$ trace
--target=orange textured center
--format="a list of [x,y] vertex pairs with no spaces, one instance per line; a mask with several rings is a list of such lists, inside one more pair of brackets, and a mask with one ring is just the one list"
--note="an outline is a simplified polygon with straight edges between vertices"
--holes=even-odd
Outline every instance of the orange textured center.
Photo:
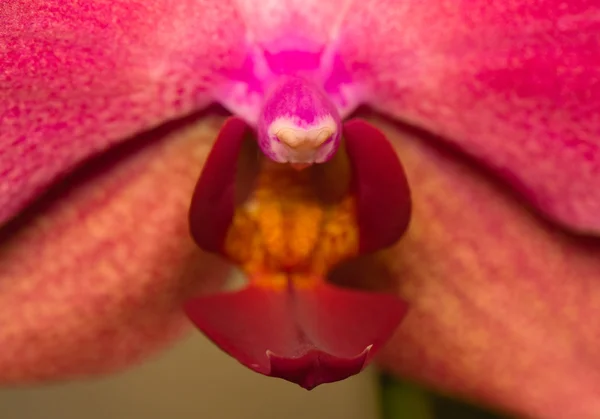
[[356,223],[354,198],[349,195],[336,204],[326,204],[319,200],[313,187],[309,170],[297,171],[287,165],[265,162],[257,180],[255,189],[243,205],[237,208],[225,241],[225,252],[230,259],[239,265],[251,281],[258,285],[274,287],[285,287],[290,279],[296,285],[311,286],[323,278],[332,267],[342,261],[357,255],[358,251],[358,228]]

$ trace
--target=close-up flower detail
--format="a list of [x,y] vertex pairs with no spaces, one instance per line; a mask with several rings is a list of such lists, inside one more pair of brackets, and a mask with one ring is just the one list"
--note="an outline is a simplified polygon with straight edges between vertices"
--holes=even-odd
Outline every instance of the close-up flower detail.
[[[191,233],[202,249],[223,254],[242,269],[251,284],[243,291],[199,298],[187,304],[187,312],[193,322],[226,351],[251,368],[264,374],[280,376],[310,389],[321,383],[342,379],[359,372],[393,332],[405,311],[405,305],[394,296],[340,290],[327,284],[326,276],[336,267],[366,252],[370,253],[395,243],[407,228],[410,211],[410,202],[405,177],[393,149],[381,133],[362,121],[349,121],[344,126],[345,147],[327,165],[302,169],[274,162],[270,159],[257,159],[258,145],[250,137],[251,131],[241,120],[231,119],[226,121],[208,157],[194,194],[190,211]],[[327,183],[346,185],[340,193]],[[243,185],[250,185],[251,191],[244,191]],[[347,181],[338,177],[352,175]],[[255,173],[256,180],[249,179]]]
[[600,66],[600,6],[592,1],[446,0],[92,0],[88,1],[8,0],[0,3],[0,384],[4,386],[47,383],[114,373],[143,362],[189,333],[201,333],[247,368],[310,388],[356,375],[372,362],[386,371],[451,395],[532,419],[594,419],[600,416],[600,287]]

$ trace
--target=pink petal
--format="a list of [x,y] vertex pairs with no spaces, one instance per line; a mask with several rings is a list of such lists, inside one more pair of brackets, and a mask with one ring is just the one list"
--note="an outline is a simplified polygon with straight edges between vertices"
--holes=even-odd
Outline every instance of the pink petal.
[[484,162],[548,216],[577,230],[596,234],[600,232],[600,126],[600,42],[597,35],[600,30],[600,10],[597,3],[584,0],[569,1],[549,0],[534,2],[523,0],[490,2],[486,0],[431,1],[356,0],[348,10],[339,41],[340,54],[353,73],[354,82],[367,83],[370,89],[369,102],[383,112],[441,135]]
[[255,125],[265,96],[280,75],[302,75],[325,89],[330,99],[337,107],[342,117],[347,117],[360,103],[363,98],[361,88],[355,84],[337,54],[338,38],[346,13],[352,6],[353,0],[331,0],[326,2],[317,0],[239,0],[237,3],[240,14],[247,27],[246,39],[247,55],[243,66],[231,68],[227,71],[229,81],[220,86],[216,93],[217,100],[233,113],[243,118],[251,125]]
[[385,364],[400,374],[425,381],[443,390],[496,405],[528,417],[546,419],[594,419],[600,417],[600,242],[596,239],[582,239],[560,231],[523,209],[521,202],[454,153],[440,151],[419,139],[382,123],[383,130],[393,142],[405,167],[413,198],[413,215],[408,232],[387,258],[396,277],[399,294],[408,302],[410,309],[398,332],[384,351]]
[[186,305],[186,311],[192,321],[210,338],[224,350],[248,367],[262,374],[278,377],[294,382],[309,390],[320,384],[344,379],[361,371],[394,331],[406,311],[406,306],[395,296],[346,290],[322,284],[315,288],[305,289],[271,289],[254,286],[232,293],[202,297],[189,301]]
[[26,214],[0,231],[0,384],[53,380],[114,371],[141,360],[180,336],[187,322],[181,310],[182,303],[193,294],[218,290],[224,271],[216,260],[201,253],[189,236],[186,216],[194,184],[221,120],[212,119],[180,130],[159,140],[158,133],[117,152],[92,163],[83,171],[76,172],[67,183]]
[[352,2],[347,0],[334,0],[325,2],[317,0],[287,0],[283,1],[275,0],[238,0],[238,9],[255,43],[275,52],[295,46],[300,46],[305,50],[317,51],[330,40],[332,34],[338,29],[347,6]]
[[0,54],[2,58],[0,89],[4,94],[0,104],[0,180],[2,184],[0,199],[0,223],[6,221],[49,184],[86,158],[138,132],[206,106],[211,100],[210,88],[219,78],[220,68],[238,65],[243,58],[242,41],[245,29],[232,1],[190,0],[175,1],[105,0],[50,2],[39,0],[12,0],[0,2]]

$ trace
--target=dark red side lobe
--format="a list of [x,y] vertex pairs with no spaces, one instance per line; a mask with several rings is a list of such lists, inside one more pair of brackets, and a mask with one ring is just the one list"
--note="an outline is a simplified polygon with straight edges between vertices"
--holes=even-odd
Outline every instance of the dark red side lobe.
[[365,121],[359,120],[352,120],[344,123],[343,130],[346,148],[352,167],[352,190],[357,198],[357,212],[360,235],[360,253],[369,253],[395,244],[407,229],[410,218],[411,208],[410,191],[404,171],[395,151],[383,133]]
[[208,252],[219,253],[223,250],[225,236],[233,218],[235,207],[237,164],[246,136],[250,133],[250,128],[241,118],[233,117],[226,120],[208,156],[194,191],[189,213],[190,232],[193,238],[200,248]]

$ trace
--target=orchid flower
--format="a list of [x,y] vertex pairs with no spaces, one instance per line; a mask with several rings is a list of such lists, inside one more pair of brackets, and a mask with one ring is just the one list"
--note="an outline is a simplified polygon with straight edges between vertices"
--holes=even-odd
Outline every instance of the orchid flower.
[[[8,0],[0,4],[0,273],[0,382],[5,385],[48,381],[117,371],[163,348],[188,329],[189,319],[226,351],[255,371],[289,379],[309,388],[359,372],[380,347],[379,362],[389,370],[449,392],[531,417],[592,419],[600,416],[600,287],[600,190],[599,7],[590,1],[543,1],[225,0],[94,0],[86,1]],[[244,272],[247,283],[233,290],[226,289],[232,263]],[[206,108],[218,102],[234,116],[228,120]],[[320,228],[310,223],[321,216],[329,220]]]

